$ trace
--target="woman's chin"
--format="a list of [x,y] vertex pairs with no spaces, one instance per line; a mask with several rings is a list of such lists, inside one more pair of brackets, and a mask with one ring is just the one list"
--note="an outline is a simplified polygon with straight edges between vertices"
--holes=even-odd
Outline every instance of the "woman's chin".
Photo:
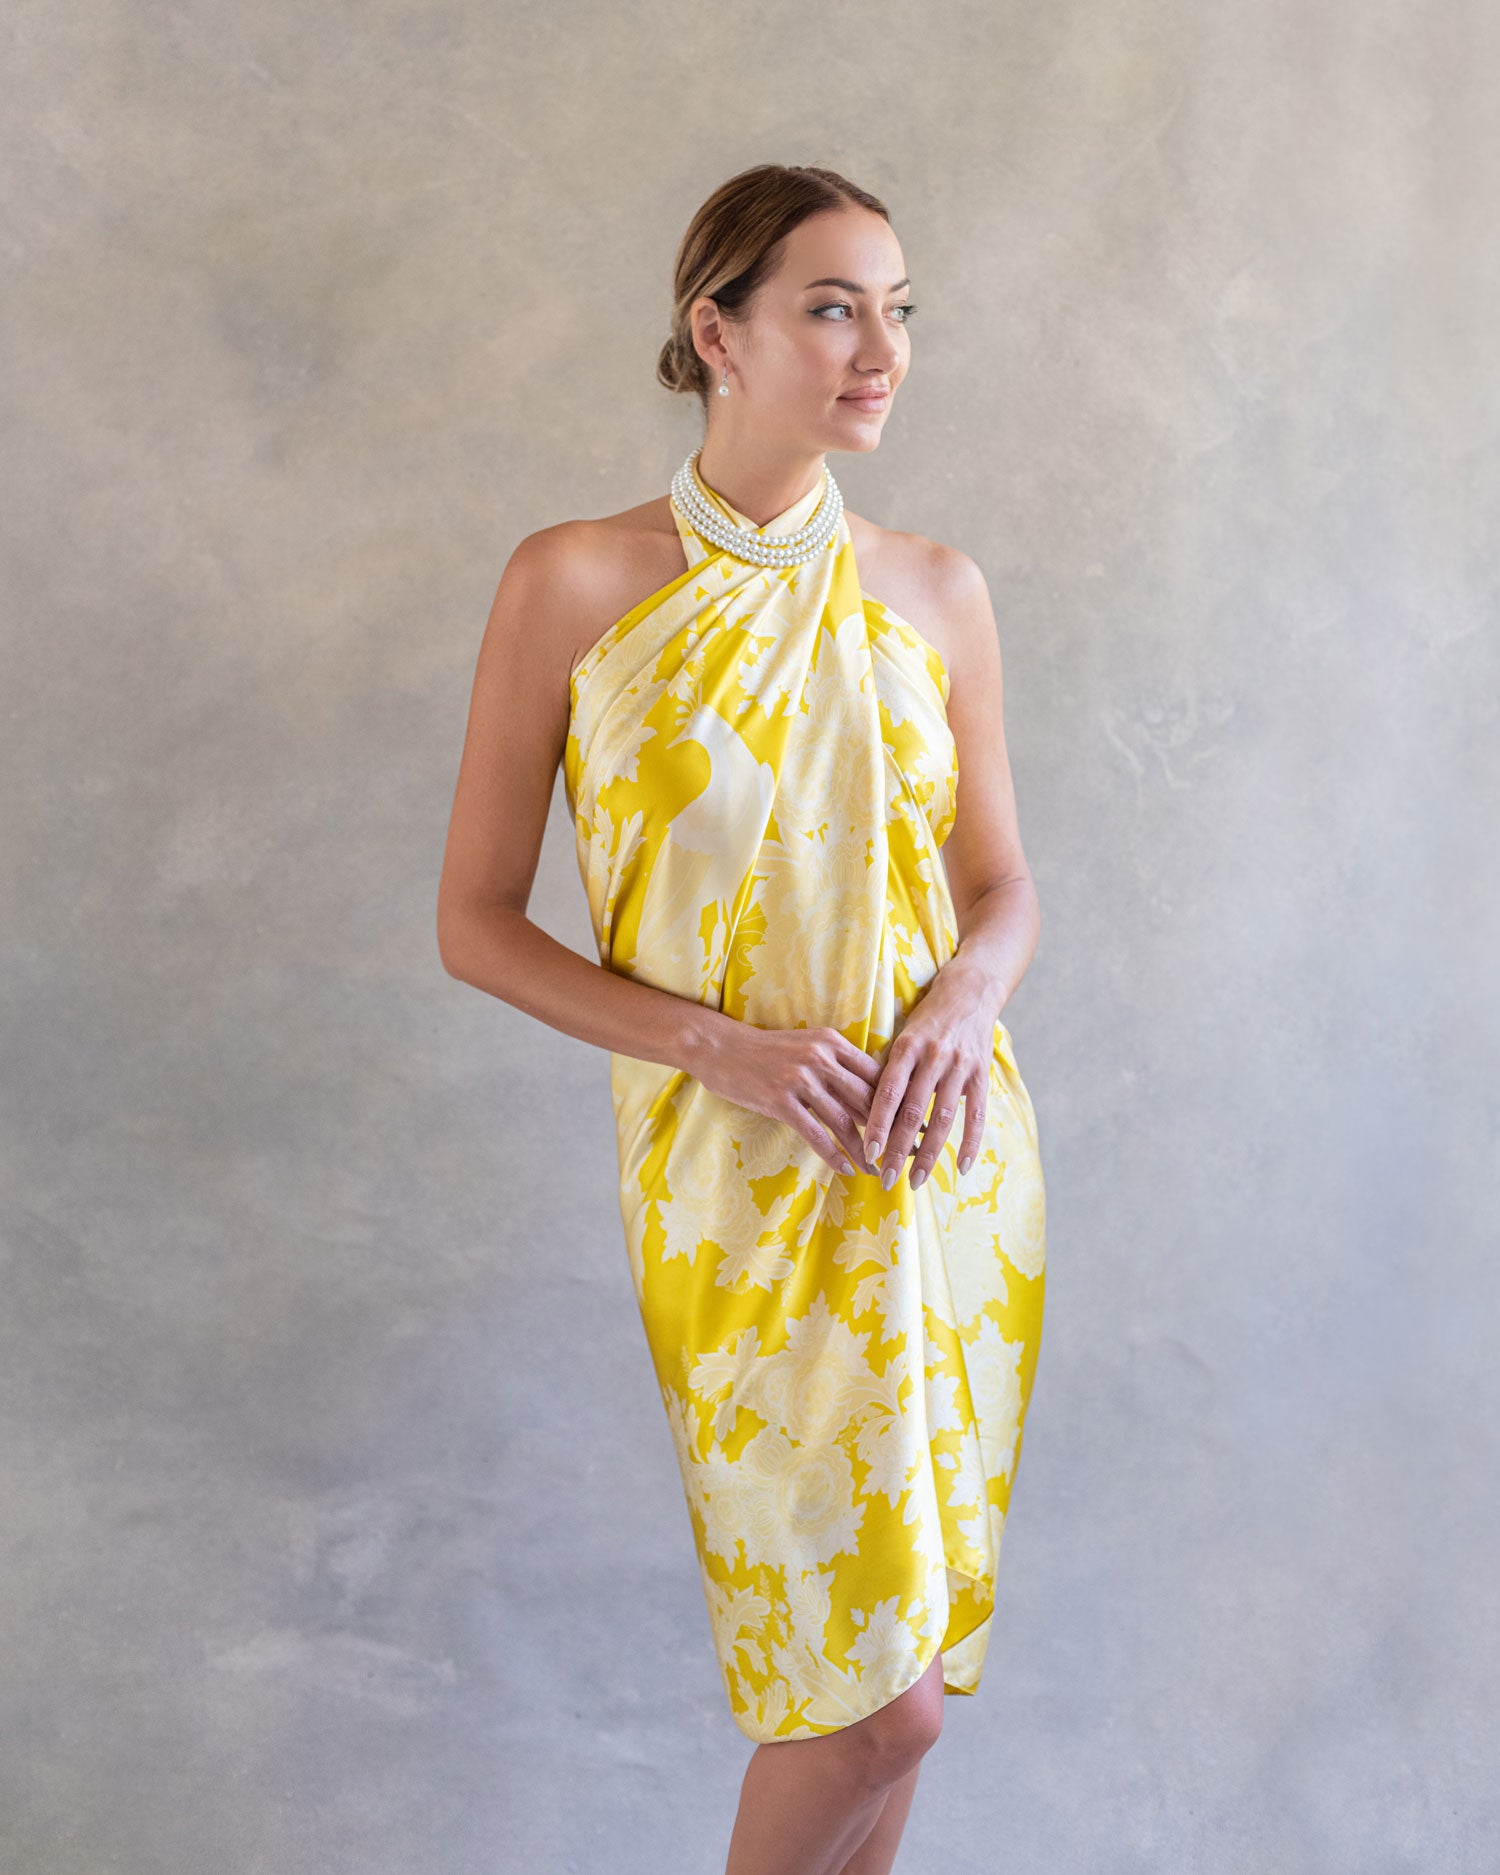
[[851,452],[874,450],[879,445],[890,406],[888,402],[880,410],[864,410],[852,405],[840,404],[836,425],[841,441],[835,446]]

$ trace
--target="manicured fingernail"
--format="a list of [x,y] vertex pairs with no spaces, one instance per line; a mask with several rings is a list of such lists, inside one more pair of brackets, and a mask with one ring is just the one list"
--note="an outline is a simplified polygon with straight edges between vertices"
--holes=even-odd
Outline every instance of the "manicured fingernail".
[[920,1186],[928,1176],[925,1168],[918,1168],[911,1175],[909,1180],[910,1186],[914,1189]]
[[893,1167],[886,1169],[882,1174],[881,1181],[884,1189],[888,1191],[892,1188],[898,1175],[899,1168]]
[[972,1155],[966,1155],[959,1161],[959,1170],[961,1174],[967,1174],[972,1163]]
[[867,1162],[873,1165],[878,1161],[883,1144],[877,1139],[866,1138],[864,1146]]

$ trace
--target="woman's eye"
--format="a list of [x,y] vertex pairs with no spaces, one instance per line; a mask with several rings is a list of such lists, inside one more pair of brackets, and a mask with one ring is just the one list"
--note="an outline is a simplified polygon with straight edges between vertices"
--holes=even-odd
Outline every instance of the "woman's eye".
[[[852,314],[853,308],[846,302],[834,302],[812,309],[815,315],[820,316],[825,313],[840,311]],[[907,318],[916,309],[913,303],[901,303],[891,309],[904,315],[899,323],[905,323]]]

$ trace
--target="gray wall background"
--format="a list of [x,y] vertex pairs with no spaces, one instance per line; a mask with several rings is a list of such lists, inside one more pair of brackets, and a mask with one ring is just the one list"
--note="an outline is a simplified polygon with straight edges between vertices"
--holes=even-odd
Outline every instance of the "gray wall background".
[[[101,4],[16,3],[3,76],[4,1026],[0,1418],[0,1864],[28,1875],[371,1875],[720,1870],[747,1746],[729,1719],[619,1229],[606,1058],[443,975],[433,899],[479,635],[505,558],[526,531],[659,495],[697,435],[696,408],[654,385],[675,240],[706,192],[752,161],[827,161],[888,199],[921,304],[911,374],[877,455],[833,460],[851,506],[973,552],[996,599],[1022,828],[1043,900],[1043,946],[1006,1015],[1039,1116],[1050,1199],[1048,1316],[983,1689],[948,1705],[898,1866],[943,1875],[1038,1871],[1494,1871],[1497,1839],[1496,890],[1500,25],[1487,0],[1112,0],[720,9]],[[559,785],[533,914],[591,954]]]

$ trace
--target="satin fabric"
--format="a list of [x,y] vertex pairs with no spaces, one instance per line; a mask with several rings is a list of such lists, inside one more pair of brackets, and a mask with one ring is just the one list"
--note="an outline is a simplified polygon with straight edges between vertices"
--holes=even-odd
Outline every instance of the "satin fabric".
[[[791,1126],[720,1098],[682,1068],[611,1055],[622,1217],[636,1295],[681,1473],[717,1657],[734,1722],[755,1742],[818,1736],[866,1717],[917,1681],[941,1645],[946,1692],[977,1690],[993,1623],[997,1564],[1039,1349],[1045,1277],[1045,1198],[1035,1119],[1004,1023],[995,1024],[984,1135],[971,1172],[957,1176],[962,1107],[929,1179],[913,1192],[905,1169],[888,1193],[875,1171],[835,1172]],[[686,569],[600,636],[574,671],[563,777],[602,966],[763,1028],[833,1026],[883,1065],[891,1042],[958,941],[940,849],[955,820],[958,761],[946,714],[950,679],[936,647],[861,588],[846,516],[829,547],[800,567],[764,569],[702,540],[673,505]],[[822,481],[762,530],[787,535],[813,515]],[[699,477],[700,489],[731,521],[753,524]]]

